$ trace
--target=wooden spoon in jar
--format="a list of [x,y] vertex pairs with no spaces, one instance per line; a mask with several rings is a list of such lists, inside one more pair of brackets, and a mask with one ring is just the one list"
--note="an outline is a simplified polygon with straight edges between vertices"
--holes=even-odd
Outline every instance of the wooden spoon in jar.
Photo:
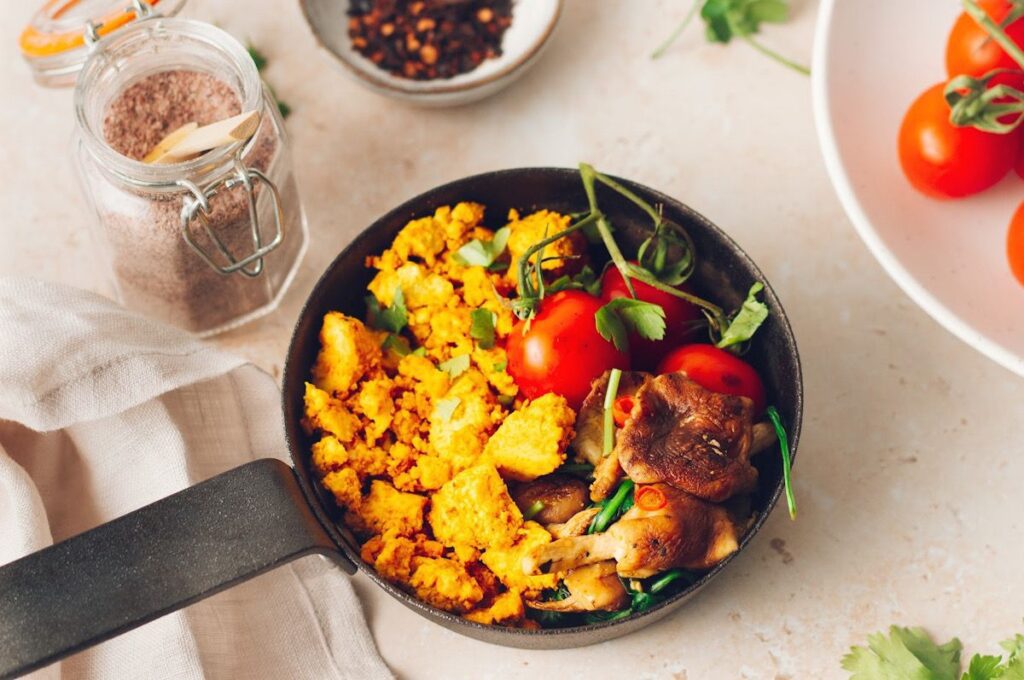
[[206,151],[239,141],[248,140],[256,131],[260,122],[260,113],[254,110],[201,127],[192,127],[195,123],[185,125],[171,133],[160,142],[143,160],[147,163],[175,163],[191,159]]

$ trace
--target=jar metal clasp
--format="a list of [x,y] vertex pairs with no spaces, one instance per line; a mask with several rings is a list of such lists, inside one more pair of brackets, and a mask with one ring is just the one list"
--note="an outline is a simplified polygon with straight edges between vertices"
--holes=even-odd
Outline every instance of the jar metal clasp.
[[[126,7],[124,11],[134,13],[137,21],[144,20],[153,17],[159,16],[159,14],[147,0],[131,0],[131,4]],[[84,42],[90,52],[95,51],[100,39],[99,30],[103,23],[97,23],[91,20],[87,20],[85,26],[83,36]]]
[[[264,257],[280,245],[283,239],[283,213],[280,194],[275,184],[262,172],[254,168],[247,168],[237,156],[233,163],[235,172],[202,188],[188,180],[179,180],[178,185],[188,190],[192,194],[184,199],[181,215],[181,225],[183,237],[188,244],[209,266],[222,275],[229,275],[238,272],[250,277],[258,277],[263,271]],[[238,186],[244,187],[248,208],[252,250],[247,254],[234,253],[217,233],[211,224],[211,214],[210,199],[222,191],[229,190]],[[255,190],[258,184],[264,185],[269,193],[273,223],[273,231],[270,241],[265,243],[258,212]],[[212,248],[204,247],[197,238],[198,233],[204,234]]]

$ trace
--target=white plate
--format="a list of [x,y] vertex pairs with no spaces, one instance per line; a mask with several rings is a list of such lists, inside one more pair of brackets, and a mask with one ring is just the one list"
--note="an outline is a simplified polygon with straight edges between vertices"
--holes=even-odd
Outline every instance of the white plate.
[[1024,183],[1013,173],[990,191],[961,201],[932,201],[913,190],[902,175],[897,156],[897,134],[904,111],[920,92],[945,78],[944,53],[948,33],[960,9],[956,0],[822,0],[815,43],[812,80],[815,118],[827,168],[843,206],[867,246],[897,284],[930,315],[962,340],[1012,371],[1024,376],[1024,290],[1013,278],[1005,258],[1005,231],[1015,209],[1024,197]]

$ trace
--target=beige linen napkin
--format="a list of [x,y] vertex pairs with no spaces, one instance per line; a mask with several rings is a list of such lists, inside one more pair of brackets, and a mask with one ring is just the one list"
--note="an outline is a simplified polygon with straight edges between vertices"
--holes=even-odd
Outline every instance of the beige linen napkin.
[[[34,281],[0,278],[0,564],[6,563],[257,457],[286,457],[278,390],[270,375],[183,332],[136,316],[103,298],[84,292]],[[48,667],[36,675],[45,678],[390,678],[367,629],[360,605],[344,572],[322,557],[307,557]]]

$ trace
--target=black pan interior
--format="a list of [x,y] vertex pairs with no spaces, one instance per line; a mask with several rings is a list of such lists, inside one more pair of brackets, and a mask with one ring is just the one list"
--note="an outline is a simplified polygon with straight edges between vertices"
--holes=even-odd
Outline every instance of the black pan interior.
[[[374,273],[364,266],[365,258],[387,249],[396,234],[409,220],[431,214],[436,207],[471,200],[485,205],[488,226],[501,227],[510,207],[525,212],[540,207],[567,213],[586,210],[587,202],[577,170],[553,168],[526,168],[486,173],[444,185],[403,203],[370,226],[337,257],[315,286],[297,322],[286,363],[283,391],[285,426],[296,471],[316,511],[348,557],[385,590],[411,608],[446,627],[491,643],[528,648],[563,648],[595,643],[623,635],[664,616],[698,591],[733,558],[735,554],[678,595],[645,612],[615,622],[533,632],[478,625],[424,604],[378,577],[375,571],[360,561],[358,544],[339,526],[340,512],[329,494],[322,493],[311,471],[310,448],[312,442],[299,425],[303,412],[303,390],[319,348],[318,331],[323,316],[332,309],[363,318],[366,287]],[[686,228],[697,247],[698,268],[690,283],[700,293],[729,310],[739,306],[753,281],[763,281],[771,314],[745,358],[759,371],[768,391],[769,403],[775,404],[786,422],[794,452],[799,439],[802,411],[802,381],[796,344],[781,304],[761,272],[727,235],[689,207],[641,185],[619,180],[651,203],[663,206],[665,216]],[[600,207],[611,219],[624,250],[632,251],[643,239],[650,219],[618,194],[598,186]],[[778,500],[782,487],[780,457],[762,454],[756,461],[760,474],[759,491],[752,500],[757,519],[741,544],[741,552]]]

